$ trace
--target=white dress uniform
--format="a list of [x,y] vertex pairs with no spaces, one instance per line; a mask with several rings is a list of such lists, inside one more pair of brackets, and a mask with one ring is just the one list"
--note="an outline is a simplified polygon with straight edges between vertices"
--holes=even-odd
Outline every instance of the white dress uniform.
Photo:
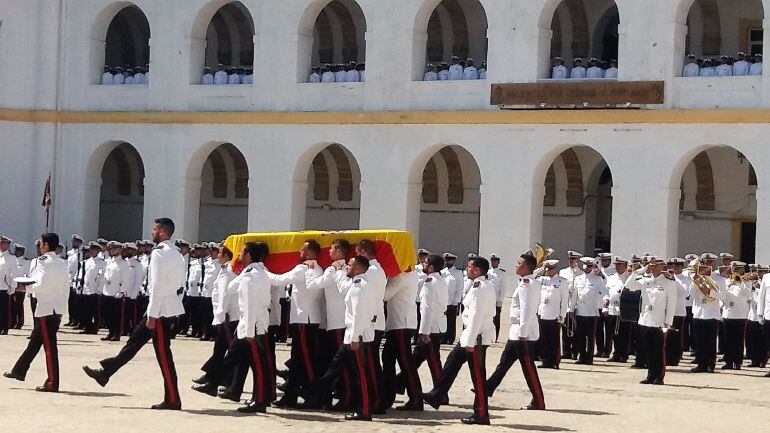
[[267,333],[269,322],[269,309],[271,300],[270,287],[270,279],[262,263],[250,263],[234,281],[237,285],[238,303],[240,314],[236,332],[239,339],[248,338],[253,338],[257,335],[263,335]]
[[689,63],[684,66],[682,76],[685,77],[696,77],[700,76],[700,68],[697,63]]
[[414,330],[417,326],[417,313],[414,302],[417,295],[418,285],[417,272],[407,272],[388,279],[383,300],[388,304],[388,313],[385,330],[388,331],[402,329]]
[[481,336],[482,345],[490,345],[495,341],[496,333],[493,321],[496,311],[496,297],[494,285],[483,276],[474,280],[469,291],[463,300],[464,309],[462,314],[463,330],[461,334],[459,343],[461,347],[467,348],[476,346],[478,336]]
[[82,249],[74,250],[76,249],[70,249],[67,253],[67,260],[70,285],[71,288],[76,288],[77,284],[79,265],[83,260],[83,253]]
[[750,309],[753,295],[751,288],[751,283],[747,282],[742,282],[738,284],[733,284],[728,281],[728,286],[721,301],[722,305],[722,319],[735,319],[744,320],[748,319]]
[[123,85],[125,82],[125,78],[123,74],[122,73],[118,73],[114,75],[113,78],[112,84],[115,85]]
[[451,80],[463,80],[464,75],[464,71],[463,67],[459,64],[454,64],[449,67],[449,74],[448,79]]
[[208,74],[203,74],[201,80],[201,85],[213,85],[214,83],[214,75],[207,73]]
[[763,75],[763,64],[762,62],[758,62],[753,64],[752,64],[749,71],[749,75],[752,76],[759,76]]
[[515,341],[521,339],[525,339],[529,341],[537,341],[540,336],[538,317],[537,315],[541,301],[541,282],[532,275],[521,278],[513,293],[510,310],[511,326],[509,332],[509,340]]
[[570,79],[581,79],[586,78],[587,74],[587,72],[585,68],[581,66],[577,66],[579,67],[574,67],[571,71]]
[[[306,286],[308,290],[321,292],[324,299],[326,317],[325,318],[326,330],[332,330],[343,329],[346,327],[345,318],[345,299],[347,286],[340,288],[337,282],[345,276],[344,266],[341,270],[337,270],[332,266],[328,266],[320,276],[310,275],[306,275]],[[345,265],[344,259],[334,262]]]
[[578,316],[595,317],[599,317],[599,311],[603,306],[603,301],[607,295],[605,279],[592,273],[590,274],[584,274],[576,277],[574,285],[575,287],[575,304],[576,302],[575,312]]
[[37,258],[37,264],[31,272],[29,276],[35,281],[30,287],[37,299],[37,306],[34,315],[37,318],[53,315],[63,315],[67,314],[69,291],[68,274],[67,263],[53,252],[48,252]]
[[607,278],[606,284],[607,290],[607,294],[605,298],[608,302],[607,307],[602,310],[612,316],[619,316],[620,312],[620,298],[621,294],[629,275],[628,271],[622,274],[615,272]]
[[760,298],[761,292],[760,288],[752,290],[752,295],[750,301],[750,305],[748,317],[748,320],[752,322],[760,322],[758,312],[758,306]]
[[446,309],[448,294],[448,285],[447,281],[440,273],[436,272],[429,275],[426,279],[420,292],[420,308],[421,320],[419,330],[419,334],[434,334],[446,332],[447,321],[445,313]]
[[229,77],[226,71],[217,71],[214,75],[214,84],[217,85],[224,85],[228,84],[229,78]]
[[486,80],[487,78],[487,69],[485,68],[479,68],[478,71],[478,79],[482,80]]
[[145,81],[145,74],[139,72],[134,75],[134,80],[133,84],[140,85],[147,84]]
[[[447,272],[451,275],[454,280],[454,287],[450,286],[449,291],[449,305],[457,305],[461,303],[465,290],[465,277],[462,270],[453,267],[449,268]],[[441,274],[446,275],[443,270]]]
[[375,294],[362,274],[351,279],[346,276],[340,277],[339,283],[341,287],[346,287],[345,306],[345,320],[346,326],[343,343],[348,345],[354,342],[361,342],[368,343],[373,341],[375,332],[374,325],[374,316],[378,311],[378,304],[381,303],[374,295]]
[[347,72],[343,70],[342,70],[335,72],[335,82],[340,83],[346,82],[347,76]]
[[160,243],[152,250],[149,267],[148,282],[149,302],[146,315],[150,318],[167,318],[174,317],[184,314],[181,293],[184,287],[187,267],[185,260],[177,248],[173,244],[168,240]]
[[324,83],[334,83],[335,81],[335,73],[330,71],[327,71],[322,74],[322,77],[321,82]]
[[345,81],[348,82],[361,82],[360,72],[354,69],[346,72],[346,77]]
[[715,274],[712,278],[719,288],[718,292],[711,291],[709,295],[713,298],[717,299],[719,301],[706,301],[701,291],[693,284],[690,288],[690,296],[693,301],[693,319],[714,320],[721,320],[720,301],[724,298],[725,294],[724,278]]
[[86,260],[83,293],[85,295],[95,295],[103,293],[103,273],[106,266],[105,261],[97,256]]
[[238,73],[228,74],[228,80],[227,84],[230,85],[237,85],[242,84],[240,75]]
[[464,69],[463,74],[463,80],[477,80],[479,79],[478,74],[478,69],[473,66],[469,66]]
[[586,73],[586,77],[590,79],[598,79],[603,78],[603,72],[601,68],[597,66],[593,66],[588,68]]
[[438,74],[437,72],[429,71],[424,74],[424,78],[423,81],[437,81],[438,79]]
[[230,284],[236,277],[232,270],[232,265],[228,262],[225,266],[220,266],[220,270],[214,283],[214,287],[212,293],[212,306],[214,315],[212,325],[217,325],[225,323],[228,321],[235,321],[235,317],[239,317],[239,312],[237,288],[234,284],[231,291]]
[[507,278],[505,270],[500,268],[491,268],[488,273],[488,278],[492,281],[495,286],[496,290],[496,306],[500,308],[503,304],[504,300],[509,294]]
[[544,276],[539,278],[541,289],[540,303],[538,307],[538,314],[542,320],[547,320],[564,319],[568,310],[569,304],[569,281],[558,275],[551,277]]
[[378,303],[378,307],[376,309],[376,316],[375,331],[384,331],[386,321],[384,311],[384,303],[383,301],[387,284],[387,276],[376,258],[369,260],[369,267],[365,275],[365,278],[372,293],[373,301]]
[[212,297],[213,290],[215,281],[221,268],[218,262],[209,256],[203,262],[203,268],[204,270],[202,291],[201,295],[208,298]]
[[117,299],[120,293],[122,297],[124,278],[124,267],[121,262],[125,262],[119,255],[114,257],[110,257],[106,262],[106,267],[104,273],[104,279],[105,283],[103,289],[102,294]]
[[135,84],[135,77],[132,75],[128,75],[130,76],[125,77],[124,84],[129,85],[131,85]]
[[189,297],[201,297],[202,285],[202,268],[200,259],[191,259],[187,273],[187,288],[186,295]]
[[101,79],[101,85],[110,85],[114,84],[113,81],[113,74],[109,72],[104,72]]
[[127,290],[128,295],[130,299],[136,299],[141,292],[144,276],[144,269],[142,264],[136,257],[132,257],[129,261],[129,266],[133,275],[133,283],[131,287]]
[[683,317],[687,315],[686,307],[692,307],[692,299],[690,295],[690,290],[692,283],[692,279],[688,276],[683,273],[675,275],[675,279],[678,284],[680,289],[678,294],[679,298],[679,301],[677,305],[677,310],[675,316]]
[[568,78],[568,72],[567,68],[563,65],[559,65],[552,68],[552,78],[555,79],[564,79]]
[[7,251],[0,253],[0,291],[7,291],[8,296],[14,294],[17,284],[13,279],[21,275],[16,259],[16,258]]
[[446,81],[450,79],[449,69],[443,69],[438,72],[438,77],[439,81]]
[[322,274],[322,270],[316,261],[314,268],[310,268],[303,264],[298,265],[293,269],[286,273],[278,275],[267,272],[271,280],[271,284],[281,287],[285,287],[292,283],[293,287],[291,295],[291,306],[290,323],[295,324],[319,324],[324,321],[325,317],[322,317],[323,291],[319,290],[308,290],[307,285],[307,278],[316,278]]
[[253,84],[253,73],[249,73],[242,76],[241,77],[241,84],[249,85]]
[[722,77],[731,76],[733,75],[733,71],[731,66],[727,64],[719,64],[715,69],[716,75]]
[[608,79],[617,79],[618,77],[618,68],[614,67],[610,67],[604,71],[603,78]]
[[764,324],[765,321],[770,321],[770,295],[768,292],[770,289],[770,273],[766,273],[762,278],[760,284],[759,294],[757,297],[757,315],[760,322]]
[[31,267],[31,260],[27,259],[24,257],[17,257],[16,259],[18,266],[19,271],[21,275],[28,275],[30,271]]
[[742,60],[738,60],[733,65],[733,76],[745,76],[749,75],[750,65],[748,61]]
[[310,74],[308,81],[308,83],[316,84],[321,82],[321,75],[316,72],[314,72]]
[[700,77],[711,77],[716,75],[716,71],[714,67],[710,66],[708,66],[700,69]]
[[641,275],[634,273],[627,281],[625,287],[632,291],[641,291],[641,310],[638,324],[644,326],[655,328],[668,328],[672,326],[677,304],[678,290],[675,282],[668,279],[661,274],[657,277],[652,277],[652,275]]
[[566,279],[568,283],[569,302],[568,309],[569,312],[574,312],[575,307],[576,303],[576,299],[575,282],[576,278],[584,274],[582,270],[578,268],[567,267],[559,271],[559,276]]

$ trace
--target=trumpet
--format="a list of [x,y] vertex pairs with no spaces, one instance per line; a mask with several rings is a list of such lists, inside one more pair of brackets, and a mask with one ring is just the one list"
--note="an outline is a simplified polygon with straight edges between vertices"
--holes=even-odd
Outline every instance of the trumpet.
[[710,296],[711,291],[718,292],[719,288],[710,276],[701,275],[701,266],[700,259],[698,258],[690,263],[688,267],[692,274],[693,283],[703,295],[704,302],[708,303],[716,301],[716,298]]

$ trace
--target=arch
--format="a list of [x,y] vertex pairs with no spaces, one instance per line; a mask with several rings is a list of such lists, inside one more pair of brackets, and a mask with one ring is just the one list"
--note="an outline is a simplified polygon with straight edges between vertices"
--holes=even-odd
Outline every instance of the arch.
[[104,41],[104,65],[115,67],[127,65],[134,66],[143,66],[150,63],[150,26],[146,16],[140,8],[133,4],[121,2],[106,10],[110,10],[122,6],[113,14],[104,34],[100,36]]
[[[481,175],[479,167],[474,157],[463,147],[456,145],[439,145],[431,147],[417,158],[412,175],[416,171],[421,173],[419,181],[422,185],[420,216],[419,246],[435,251],[455,251],[459,254],[478,251]],[[449,242],[445,235],[446,229],[462,227],[463,234]]]
[[305,200],[305,228],[310,229],[331,230],[354,229],[359,228],[360,210],[360,189],[361,175],[359,166],[353,154],[343,145],[336,143],[331,143],[321,148],[313,157],[310,167],[306,169],[305,176],[308,186],[308,190]]
[[619,12],[616,4],[611,4],[601,16],[599,20],[594,26],[592,37],[593,41],[591,51],[591,56],[600,59],[608,60],[615,59],[618,53],[619,47],[619,36],[618,32],[619,26]]
[[445,0],[435,1],[425,1],[420,8],[415,19],[414,32],[414,56],[416,60],[414,67],[414,79],[421,79],[424,66],[427,62],[437,63],[444,62],[450,62],[453,55],[457,55],[462,59],[473,58],[477,64],[486,60],[488,47],[487,35],[488,23],[486,10],[479,0]]
[[216,144],[212,143],[200,150],[199,153],[207,153],[202,163],[196,161],[191,167],[200,167],[196,177],[201,178],[198,208],[198,239],[202,241],[218,241],[233,233],[244,233],[248,227],[249,197],[248,185],[249,181],[249,171],[246,159],[242,152],[232,143],[225,142]]
[[127,142],[111,142],[102,146],[92,156],[89,166],[89,171],[94,169],[99,165],[97,161],[105,154],[103,161],[98,169],[100,182],[98,208],[98,236],[122,242],[131,241],[142,237],[144,201],[144,183],[145,173],[143,161],[137,149]]

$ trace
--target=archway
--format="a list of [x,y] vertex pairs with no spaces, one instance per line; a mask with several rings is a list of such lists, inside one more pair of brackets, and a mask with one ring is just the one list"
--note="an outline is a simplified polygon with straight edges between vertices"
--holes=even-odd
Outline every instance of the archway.
[[205,59],[204,64],[214,70],[218,64],[236,67],[253,66],[254,62],[254,41],[255,27],[253,19],[248,9],[239,1],[233,1],[222,6],[215,12],[208,25],[206,32]]
[[148,20],[142,10],[133,4],[119,10],[112,19],[107,29],[105,40],[105,48],[104,65],[111,67],[144,67],[150,63],[150,28]]
[[480,206],[481,196],[480,192],[481,178],[480,170],[473,156],[465,149],[456,145],[450,145],[441,148],[430,157],[422,172],[422,188],[420,214],[419,247],[439,253],[449,251],[456,253],[460,256],[472,252],[478,252],[479,244]]
[[358,229],[360,217],[360,187],[361,175],[359,167],[353,155],[343,146],[337,143],[328,145],[313,158],[307,177],[308,186],[306,199],[305,224],[305,229],[328,230]]
[[[552,15],[548,17],[552,34],[550,43],[544,45],[550,47],[550,58],[559,57],[563,58],[565,66],[570,67],[574,66],[574,58],[583,58],[583,66],[587,66],[587,61],[592,57],[598,59],[601,63],[601,67],[606,68],[611,60],[617,60],[619,52],[619,35],[618,30],[620,19],[618,8],[614,0],[561,0],[556,7]],[[541,70],[541,78],[550,77],[550,68]]]
[[679,215],[678,252],[682,256],[689,253],[716,252],[729,252],[742,261],[753,262],[755,255],[757,178],[753,166],[743,154],[730,146],[715,146],[699,152],[687,164],[681,177],[681,194]]
[[612,219],[612,173],[603,157],[590,147],[579,145],[566,149],[557,156],[549,168],[545,180],[545,194],[543,204],[543,244],[556,250],[556,257],[563,258],[566,250],[577,250],[589,256],[598,248],[610,252]]
[[225,143],[219,146],[209,154],[202,168],[199,213],[198,238],[201,241],[219,241],[226,238],[230,234],[246,232],[248,224],[249,186],[249,170],[245,157],[233,144]]
[[764,14],[762,0],[694,0],[688,10],[686,23],[688,28],[688,33],[685,46],[686,53],[681,54],[691,53],[699,57],[718,57],[722,55],[735,56],[737,52],[741,51],[752,54],[762,54],[762,22]]
[[137,150],[129,143],[123,142],[118,144],[111,150],[103,164],[101,171],[101,180],[98,225],[98,236],[111,240],[115,240],[123,242],[132,241],[143,237],[144,185],[145,174],[143,161]]

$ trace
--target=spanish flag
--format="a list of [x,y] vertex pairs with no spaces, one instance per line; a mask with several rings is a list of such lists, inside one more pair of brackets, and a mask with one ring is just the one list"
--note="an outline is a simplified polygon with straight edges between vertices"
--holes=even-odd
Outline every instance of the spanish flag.
[[[387,276],[392,277],[413,270],[416,263],[416,256],[411,234],[403,231],[387,230],[352,230],[348,231],[312,231],[273,233],[260,233],[233,235],[227,238],[224,245],[233,252],[236,257],[246,242],[263,242],[268,245],[270,252],[264,264],[270,272],[278,274],[288,272],[300,263],[299,250],[306,241],[313,239],[321,245],[322,251],[318,261],[320,265],[326,267],[332,263],[328,252],[333,241],[337,239],[344,239],[354,245],[365,238],[375,243],[376,258],[383,268]],[[234,259],[233,266],[238,273],[241,267]],[[348,258],[355,256],[355,252],[352,247]]]

